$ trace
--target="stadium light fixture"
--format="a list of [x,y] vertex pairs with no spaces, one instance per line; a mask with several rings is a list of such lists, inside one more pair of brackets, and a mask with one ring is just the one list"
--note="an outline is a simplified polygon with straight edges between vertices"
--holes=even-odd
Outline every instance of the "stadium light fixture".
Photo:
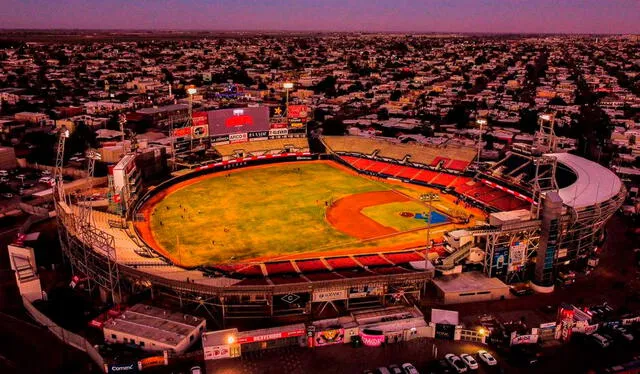
[[485,336],[487,332],[486,329],[481,327],[481,328],[478,329],[478,334],[481,336]]
[[191,87],[187,89],[187,93],[190,95],[195,95],[197,93],[197,89],[193,87]]
[[487,125],[487,120],[483,118],[480,118],[476,120],[476,124],[482,127],[483,126]]
[[70,134],[70,132],[66,127],[62,127],[61,130],[61,135],[65,138],[69,138]]
[[231,335],[227,337],[227,344],[232,345],[230,344],[234,344],[236,340],[234,336]]
[[294,84],[290,82],[287,82],[283,83],[283,88],[287,90],[293,89],[294,85]]
[[551,118],[552,117],[548,114],[541,114],[540,117],[542,120],[549,121]]

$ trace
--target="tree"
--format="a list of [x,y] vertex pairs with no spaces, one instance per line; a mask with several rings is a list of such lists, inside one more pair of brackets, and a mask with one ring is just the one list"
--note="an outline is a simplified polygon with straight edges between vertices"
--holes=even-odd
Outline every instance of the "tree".
[[335,85],[337,81],[335,77],[330,75],[326,77],[321,81],[314,87],[314,92],[319,93],[324,93],[328,97],[336,97],[336,90]]
[[90,147],[97,147],[98,143],[97,141],[95,132],[88,126],[83,122],[78,122],[76,125],[74,130],[71,134],[67,140],[66,145],[66,156],[76,153],[80,153],[84,154],[86,150]]
[[346,131],[346,127],[342,120],[331,118],[323,122],[322,127],[324,135],[343,135]]
[[382,121],[390,119],[389,118],[389,113],[387,108],[380,108],[377,112],[377,119]]
[[401,98],[402,94],[400,90],[393,90],[391,94],[389,100],[392,101],[397,101]]
[[464,105],[460,103],[456,103],[451,110],[450,109],[445,118],[446,123],[455,123],[458,128],[465,128],[468,124],[470,118],[469,113]]

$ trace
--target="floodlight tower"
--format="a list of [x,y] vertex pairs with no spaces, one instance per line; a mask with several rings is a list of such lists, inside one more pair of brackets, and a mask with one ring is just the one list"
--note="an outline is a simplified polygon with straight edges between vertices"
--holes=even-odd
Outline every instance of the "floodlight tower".
[[483,127],[487,125],[487,120],[484,118],[479,118],[476,120],[476,124],[477,124],[479,128],[478,145],[478,151],[477,158],[476,162],[479,164],[480,162],[482,146],[482,135]]
[[88,159],[87,174],[87,184],[84,193],[82,197],[82,201],[80,205],[80,224],[84,226],[90,226],[92,217],[92,209],[93,205],[89,197],[91,190],[93,186],[93,179],[95,171],[95,162],[101,160],[101,154],[95,150],[89,149],[86,153],[86,158]]
[[120,114],[118,120],[119,125],[121,134],[122,150],[122,155],[126,155],[125,135],[125,130],[124,128],[127,121],[126,119],[126,115],[124,114]]
[[63,177],[62,173],[64,160],[65,145],[66,139],[70,136],[70,132],[67,128],[63,126],[59,131],[58,136],[58,141],[56,159],[56,166],[54,172],[55,189],[54,194],[54,200],[56,197],[59,202],[66,202],[63,183]]
[[425,251],[425,267],[424,271],[427,271],[427,265],[428,254],[431,248],[432,248],[431,239],[432,212],[432,202],[438,198],[437,194],[431,192],[421,195],[420,198],[423,202],[428,202],[428,210],[429,208],[427,219],[427,233],[426,242],[427,240]]
[[285,112],[287,117],[288,117],[289,99],[289,92],[292,88],[293,90],[294,84],[291,82],[286,82],[284,83],[283,84],[283,88],[285,89],[286,95],[286,101]]
[[[188,117],[187,123],[187,127],[192,127],[193,125],[193,113],[192,109],[193,99],[193,95],[197,93],[197,89],[195,87],[191,87],[187,89],[187,92],[189,96]],[[192,129],[190,129],[191,133],[190,134],[190,149],[193,150],[193,133]]]
[[556,138],[554,130],[555,117],[555,113],[543,113],[539,115],[538,120],[539,128],[536,139],[536,144],[540,150],[544,153],[552,153],[556,151]]

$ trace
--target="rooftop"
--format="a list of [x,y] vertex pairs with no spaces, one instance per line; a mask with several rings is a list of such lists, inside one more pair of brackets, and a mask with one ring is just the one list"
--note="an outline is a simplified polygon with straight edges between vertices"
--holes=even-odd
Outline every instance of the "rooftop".
[[566,153],[557,153],[549,155],[556,157],[557,161],[569,168],[577,175],[577,180],[572,184],[559,190],[559,194],[565,204],[576,209],[582,208],[606,201],[618,194],[622,187],[620,179],[609,169],[594,162],[572,154]]
[[508,286],[497,278],[490,278],[479,272],[465,272],[460,274],[441,277],[433,280],[434,284],[442,291],[448,293],[458,293],[485,290],[508,288]]
[[195,331],[199,325],[205,321],[203,318],[176,312],[171,312],[164,309],[142,304],[137,304],[124,312],[123,314],[106,324],[105,329],[116,331],[141,337],[149,340],[163,343],[169,345],[177,345],[184,339]]

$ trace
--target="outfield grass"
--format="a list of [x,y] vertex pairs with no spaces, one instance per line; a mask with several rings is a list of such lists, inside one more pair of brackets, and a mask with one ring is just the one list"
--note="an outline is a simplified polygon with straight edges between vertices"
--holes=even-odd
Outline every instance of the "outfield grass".
[[335,200],[351,194],[389,190],[391,186],[353,175],[324,163],[282,164],[256,169],[239,170],[227,176],[218,174],[175,191],[156,205],[151,218],[151,227],[157,242],[184,265],[188,266],[258,257],[324,250],[342,245],[354,245],[354,239],[338,231],[325,221],[325,201]]
[[429,207],[417,201],[408,201],[406,202],[397,202],[367,207],[362,210],[363,214],[385,226],[394,228],[399,231],[406,231],[426,227],[425,221],[416,219],[413,217],[402,217],[399,213],[406,212],[414,213],[412,214],[427,212]]

